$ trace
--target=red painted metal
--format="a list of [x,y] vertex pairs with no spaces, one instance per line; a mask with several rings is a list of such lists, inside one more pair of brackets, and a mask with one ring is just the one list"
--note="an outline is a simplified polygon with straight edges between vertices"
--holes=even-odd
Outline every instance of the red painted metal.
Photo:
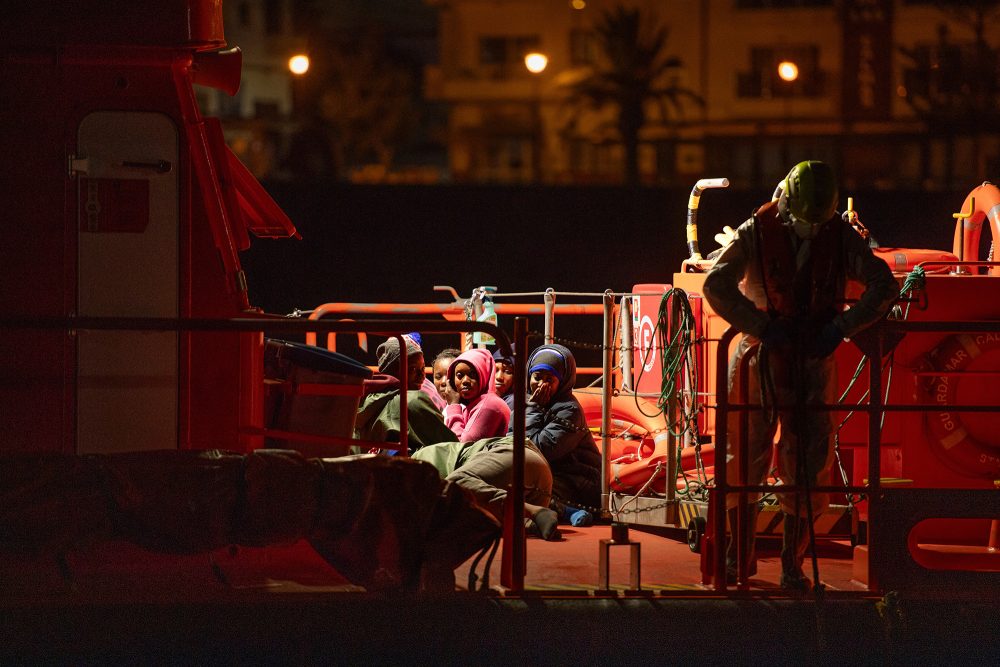
[[[43,2],[0,15],[0,99],[4,100],[5,122],[0,125],[0,162],[4,191],[18,194],[6,201],[5,217],[19,222],[6,228],[5,244],[18,250],[0,263],[0,347],[17,352],[0,357],[0,426],[6,434],[0,450],[76,452],[79,435],[80,333],[86,330],[178,331],[176,372],[177,438],[165,446],[254,450],[268,435],[309,439],[300,434],[263,428],[263,331],[325,332],[367,332],[393,336],[416,329],[447,331],[490,330],[466,321],[459,304],[322,304],[306,322],[254,316],[239,256],[255,236],[297,236],[288,219],[225,147],[219,121],[202,117],[194,95],[194,80],[233,92],[239,55],[226,51],[219,0],[82,0],[53,11]],[[994,489],[996,466],[969,473],[967,461],[953,461],[953,447],[976,441],[989,466],[996,420],[987,377],[997,370],[992,346],[966,364],[950,362],[949,352],[957,353],[956,330],[997,336],[1000,264],[978,261],[978,240],[987,219],[995,241],[1000,231],[1000,190],[986,183],[969,193],[954,233],[953,252],[891,248],[878,252],[892,268],[905,271],[920,263],[933,273],[908,315],[905,337],[894,349],[891,384],[878,363],[869,372],[871,398],[856,408],[869,417],[848,423],[840,432],[840,446],[848,467],[849,485],[829,488],[869,494],[871,508],[863,508],[871,549],[870,586],[906,585],[927,576],[916,568],[947,569],[951,565],[995,567],[992,554],[1000,541]],[[153,207],[143,204],[150,178],[90,176],[92,156],[81,154],[80,129],[91,115],[103,113],[162,116],[178,134],[176,162],[121,162],[128,169],[175,175],[176,241],[176,318],[162,318],[126,310],[109,317],[80,317],[82,233],[132,235],[148,234]],[[719,405],[699,416],[699,437],[724,440],[726,410],[751,407],[725,403],[726,366],[732,334],[700,298],[703,263],[686,263],[672,284],[688,293],[697,325],[702,394]],[[652,334],[659,317],[659,297],[641,297],[635,307],[636,375],[639,392],[659,393],[663,374]],[[724,503],[713,503],[703,552],[705,581],[724,591]],[[522,522],[512,520],[505,542],[505,584],[517,593],[524,589],[525,547]],[[430,326],[423,320],[329,322],[325,314],[376,314],[397,316],[435,314],[454,321]],[[934,429],[934,418],[961,413],[968,440]],[[842,386],[861,358],[859,350],[845,344],[837,351]],[[543,315],[545,304],[496,303],[499,314]],[[603,314],[602,304],[557,304],[556,313],[582,315]],[[521,516],[521,486],[517,481],[511,499],[512,518]],[[634,292],[667,293],[671,284],[634,285]],[[526,352],[526,324],[518,317],[518,354]],[[318,451],[344,440],[312,435]],[[715,481],[721,491],[733,490],[720,464]],[[966,267],[988,266],[990,275],[970,275]],[[523,440],[523,420],[515,419],[515,443]],[[517,364],[516,382],[524,384],[523,364]],[[523,417],[523,396],[518,397],[514,413]],[[938,388],[925,395],[929,378],[936,378]],[[907,481],[890,490],[889,476]],[[128,382],[120,384],[118,396],[129,392]],[[910,559],[897,572],[895,559]]]
[[[20,193],[8,202],[7,213],[20,221],[5,241],[18,249],[0,270],[2,312],[15,315],[69,316],[77,313],[77,294],[88,288],[78,282],[78,212],[83,206],[78,186],[85,183],[88,157],[77,153],[77,128],[92,113],[161,114],[178,130],[178,164],[150,165],[151,172],[176,172],[177,242],[177,316],[184,318],[231,318],[250,312],[238,251],[248,246],[247,229],[270,236],[296,234],[289,220],[225,148],[218,120],[202,118],[193,93],[192,79],[215,68],[224,74],[213,79],[222,85],[237,58],[219,52],[225,45],[220,1],[212,0],[137,2],[84,0],[53,11],[44,2],[4,14],[0,95],[5,101],[5,122],[0,130],[5,191]],[[259,439],[238,435],[247,427],[261,427],[262,337],[258,332],[184,332],[178,342],[177,448],[222,447],[244,452],[261,444]],[[5,430],[17,435],[4,440],[3,449],[77,451],[77,340],[64,332],[6,332],[2,334],[5,349],[18,349],[18,359],[5,363],[4,374],[13,383],[0,390],[0,410]],[[122,211],[119,224],[107,233],[133,234],[144,230]],[[146,184],[140,163],[137,184]]]

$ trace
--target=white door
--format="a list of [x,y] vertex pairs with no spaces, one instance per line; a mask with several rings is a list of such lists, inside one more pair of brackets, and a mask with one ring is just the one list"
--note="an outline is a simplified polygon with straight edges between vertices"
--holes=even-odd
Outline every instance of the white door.
[[[179,252],[178,129],[167,115],[148,112],[94,112],[85,117],[78,128],[77,166],[78,256],[78,312],[80,316],[148,317],[176,318],[179,313]],[[177,448],[178,425],[178,336],[176,332],[84,331],[78,334],[77,417],[77,453],[98,453]]]

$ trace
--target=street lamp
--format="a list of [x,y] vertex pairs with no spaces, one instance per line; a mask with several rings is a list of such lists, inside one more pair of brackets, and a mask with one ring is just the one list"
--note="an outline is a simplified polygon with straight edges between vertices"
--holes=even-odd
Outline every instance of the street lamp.
[[798,79],[799,69],[796,63],[786,60],[780,62],[777,67],[778,76],[784,81],[790,83]]
[[533,177],[536,182],[541,182],[541,152],[543,141],[543,136],[541,124],[541,103],[538,76],[545,71],[548,64],[548,58],[545,54],[538,52],[529,52],[524,57],[524,63],[527,70],[536,77],[533,83],[532,109],[534,137],[532,149],[532,163]]
[[546,69],[548,62],[548,58],[545,54],[538,52],[533,52],[525,54],[524,58],[525,67],[533,74],[540,74]]
[[291,73],[297,76],[300,76],[304,74],[309,70],[310,64],[310,60],[308,56],[303,54],[296,54],[289,59],[288,64],[288,68]]
[[777,64],[777,71],[778,77],[788,85],[783,97],[783,103],[785,130],[785,134],[783,162],[789,162],[790,144],[790,102],[793,91],[792,84],[798,79],[799,73],[799,69],[796,63],[790,60],[783,60]]

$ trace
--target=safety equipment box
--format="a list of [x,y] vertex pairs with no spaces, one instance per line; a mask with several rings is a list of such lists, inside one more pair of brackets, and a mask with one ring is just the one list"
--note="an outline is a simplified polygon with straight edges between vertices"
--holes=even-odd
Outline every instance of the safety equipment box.
[[328,457],[342,456],[348,453],[348,445],[327,444],[311,438],[296,439],[292,434],[352,438],[364,381],[372,376],[372,370],[350,357],[315,346],[281,340],[267,339],[265,346],[265,416],[267,430],[287,432],[285,437],[274,436],[266,438],[266,446],[273,448],[298,449],[306,454]]

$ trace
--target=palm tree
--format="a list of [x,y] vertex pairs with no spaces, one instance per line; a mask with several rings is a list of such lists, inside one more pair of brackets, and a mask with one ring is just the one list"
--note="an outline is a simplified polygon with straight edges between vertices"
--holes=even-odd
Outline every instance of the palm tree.
[[289,155],[289,169],[310,176],[346,175],[353,168],[377,165],[375,172],[387,173],[392,167],[396,154],[412,137],[417,124],[416,95],[418,88],[412,65],[389,48],[384,36],[377,26],[359,28],[355,33],[323,35],[317,41],[314,72],[302,84],[299,106],[309,114],[292,145],[293,153]]
[[647,124],[647,108],[653,104],[659,111],[659,122],[667,124],[673,115],[683,113],[682,101],[686,99],[703,106],[703,100],[694,92],[678,85],[676,72],[684,65],[679,58],[665,55],[669,28],[657,25],[652,16],[645,16],[640,10],[619,6],[603,13],[594,27],[603,59],[600,69],[592,69],[581,79],[569,85],[569,105],[578,110],[570,124],[575,126],[581,109],[601,111],[609,108],[615,112],[614,126],[624,147],[624,181],[631,186],[639,183],[638,151],[640,130]]

